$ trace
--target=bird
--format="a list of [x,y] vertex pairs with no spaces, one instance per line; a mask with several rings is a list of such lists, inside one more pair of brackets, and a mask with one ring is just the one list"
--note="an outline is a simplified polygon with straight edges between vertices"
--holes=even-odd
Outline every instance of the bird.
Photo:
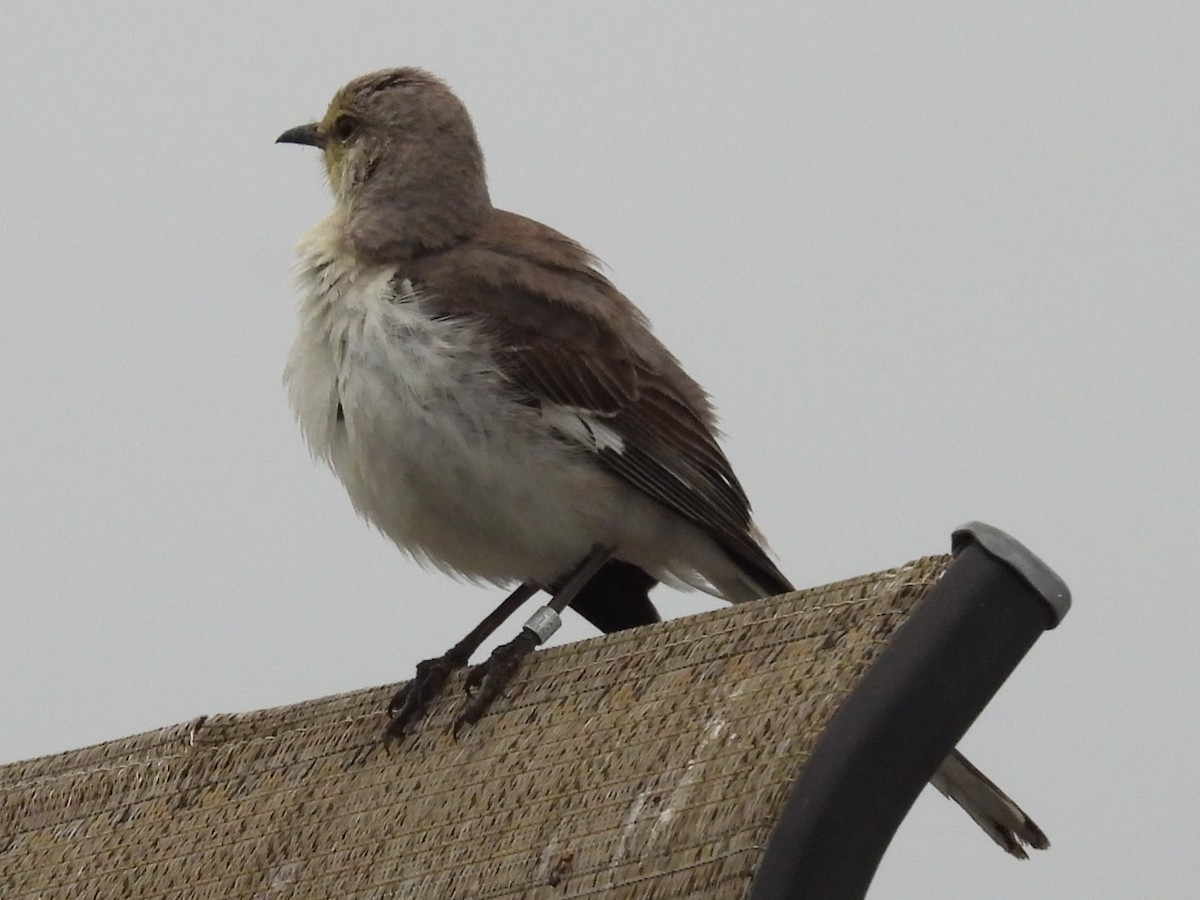
[[[283,131],[276,141],[320,149],[334,208],[298,242],[299,328],[283,376],[290,403],[312,453],[330,465],[358,512],[416,561],[471,581],[514,589],[489,616],[444,655],[419,663],[415,677],[391,699],[386,739],[402,738],[420,720],[450,678],[509,616],[540,590],[551,596],[520,632],[467,675],[468,700],[454,730],[477,723],[533,649],[546,640],[568,605],[604,633],[659,621],[649,590],[661,583],[706,591],[735,604],[793,591],[752,521],[749,499],[720,446],[711,398],[655,335],[643,313],[616,288],[589,250],[551,227],[492,205],[480,143],[466,107],[446,83],[423,69],[402,66],[357,77],[336,92],[322,119]],[[1011,854],[1049,845],[1044,834],[1016,804],[955,750],[932,779]]]

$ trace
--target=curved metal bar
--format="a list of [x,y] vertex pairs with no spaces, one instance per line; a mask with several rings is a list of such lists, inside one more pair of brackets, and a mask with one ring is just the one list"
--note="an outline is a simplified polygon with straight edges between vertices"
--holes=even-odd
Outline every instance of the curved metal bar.
[[955,560],[882,652],[832,720],[797,779],[752,882],[751,900],[857,900],[864,897],[886,847],[924,785],[1043,631],[1057,624],[1069,607],[1069,593],[1060,579],[1017,541],[990,526],[974,523],[955,532]]

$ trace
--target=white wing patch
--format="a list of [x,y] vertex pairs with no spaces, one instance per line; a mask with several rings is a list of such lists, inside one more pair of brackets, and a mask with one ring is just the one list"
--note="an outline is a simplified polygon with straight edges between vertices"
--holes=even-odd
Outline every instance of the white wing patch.
[[618,453],[623,453],[625,448],[623,437],[603,421],[600,417],[588,410],[567,406],[543,402],[542,413],[545,422],[566,437],[583,445],[593,452],[607,450]]
[[401,280],[394,288],[394,293],[393,302],[399,303],[403,303],[418,299],[418,295],[411,280],[406,277]]

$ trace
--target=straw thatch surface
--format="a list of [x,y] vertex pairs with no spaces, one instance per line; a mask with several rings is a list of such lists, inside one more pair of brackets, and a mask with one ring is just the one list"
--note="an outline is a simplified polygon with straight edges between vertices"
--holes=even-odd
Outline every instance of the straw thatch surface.
[[285,898],[380,897],[437,898],[725,898],[742,897],[791,784],[824,726],[880,648],[946,566],[940,557],[830,586],[539,652],[492,713],[456,743],[446,730],[459,704],[459,680],[420,730],[391,753],[361,754],[363,744],[380,733],[392,685],[250,714],[220,715],[82,750],[0,767],[0,896],[7,898],[226,897]]

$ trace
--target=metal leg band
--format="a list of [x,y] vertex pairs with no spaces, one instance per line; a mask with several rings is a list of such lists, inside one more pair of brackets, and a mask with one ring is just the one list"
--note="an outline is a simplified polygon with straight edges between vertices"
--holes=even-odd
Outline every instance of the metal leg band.
[[538,639],[539,644],[543,643],[556,632],[561,625],[561,619],[559,614],[549,606],[543,606],[535,611],[524,627],[533,633]]

